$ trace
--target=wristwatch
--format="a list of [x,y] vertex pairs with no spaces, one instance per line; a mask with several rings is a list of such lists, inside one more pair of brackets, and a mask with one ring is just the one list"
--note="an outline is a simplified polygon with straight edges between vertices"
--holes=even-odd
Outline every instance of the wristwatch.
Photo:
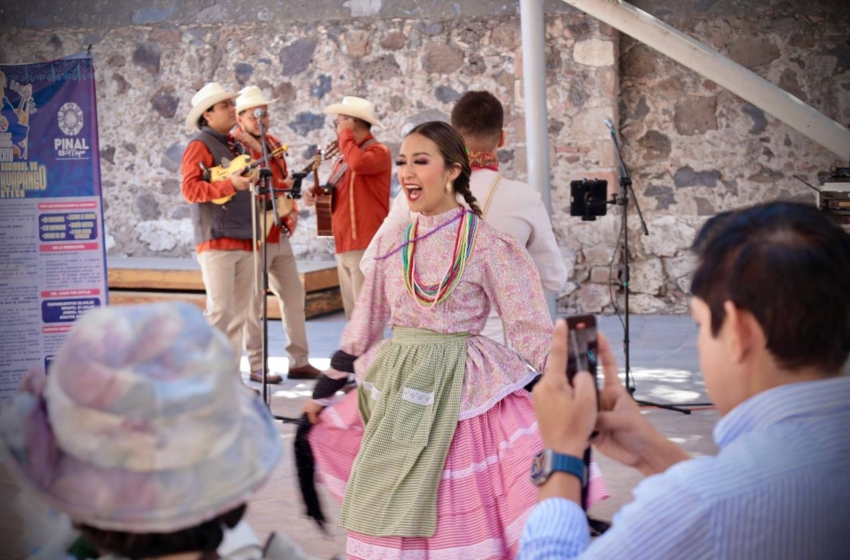
[[585,487],[587,483],[587,469],[582,459],[574,456],[557,453],[550,449],[545,449],[535,455],[532,466],[531,475],[532,482],[536,485],[540,486],[547,480],[552,473],[558,471],[568,473],[577,477],[581,483],[582,487]]

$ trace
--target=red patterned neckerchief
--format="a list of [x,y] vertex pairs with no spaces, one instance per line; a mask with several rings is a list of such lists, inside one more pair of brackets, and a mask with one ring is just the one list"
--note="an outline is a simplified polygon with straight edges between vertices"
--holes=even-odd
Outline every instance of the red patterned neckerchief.
[[484,152],[468,151],[468,159],[473,170],[478,169],[489,169],[498,172],[499,170],[499,162],[497,157],[494,153],[488,152]]

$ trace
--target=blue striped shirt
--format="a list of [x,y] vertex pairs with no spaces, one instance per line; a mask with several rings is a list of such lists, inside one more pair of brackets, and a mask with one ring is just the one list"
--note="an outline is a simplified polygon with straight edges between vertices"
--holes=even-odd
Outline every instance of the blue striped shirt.
[[634,489],[634,500],[614,515],[612,528],[591,544],[584,511],[572,501],[555,497],[541,502],[531,514],[522,537],[520,555],[521,560],[549,560],[566,558],[693,559],[712,558],[735,559],[817,559],[850,558],[850,377],[783,385],[756,395],[736,407],[715,425],[714,438],[720,450],[716,456],[699,458],[678,463],[665,472],[645,479]]

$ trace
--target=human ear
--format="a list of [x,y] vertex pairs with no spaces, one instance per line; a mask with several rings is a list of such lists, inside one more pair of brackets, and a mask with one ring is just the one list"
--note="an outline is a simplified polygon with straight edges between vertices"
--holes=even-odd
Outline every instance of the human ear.
[[736,363],[742,362],[759,345],[764,345],[764,333],[753,315],[748,311],[739,309],[732,301],[725,301],[724,308],[726,318],[723,327],[726,331],[725,335],[731,359]]
[[454,164],[449,168],[447,170],[448,178],[452,183],[458,178],[461,173],[461,166],[458,164]]

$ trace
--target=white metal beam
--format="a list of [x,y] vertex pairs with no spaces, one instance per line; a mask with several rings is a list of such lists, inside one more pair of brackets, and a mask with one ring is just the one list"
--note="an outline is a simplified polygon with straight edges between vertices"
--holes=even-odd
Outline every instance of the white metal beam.
[[802,101],[704,44],[686,35],[649,14],[621,0],[561,0],[629,35],[711,80],[790,126],[841,158],[842,162],[850,162],[850,130],[816,110]]

